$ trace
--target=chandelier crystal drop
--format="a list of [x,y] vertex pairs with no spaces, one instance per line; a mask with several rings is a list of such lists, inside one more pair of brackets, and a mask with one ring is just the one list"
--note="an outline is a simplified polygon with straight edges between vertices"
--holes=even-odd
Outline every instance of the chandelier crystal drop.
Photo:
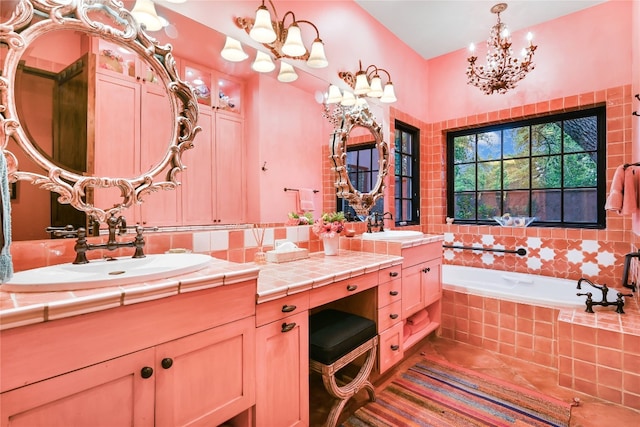
[[479,88],[486,94],[498,93],[503,94],[516,87],[516,83],[523,79],[534,68],[533,57],[537,46],[532,43],[532,37],[531,33],[526,34],[529,45],[522,50],[520,58],[513,56],[511,37],[506,25],[500,20],[500,13],[507,9],[507,3],[498,3],[491,8],[491,12],[497,15],[497,23],[492,27],[487,44],[486,65],[476,65],[478,57],[474,54],[475,48],[472,43],[470,47],[472,55],[467,59],[469,63],[466,72],[468,79],[468,83]]

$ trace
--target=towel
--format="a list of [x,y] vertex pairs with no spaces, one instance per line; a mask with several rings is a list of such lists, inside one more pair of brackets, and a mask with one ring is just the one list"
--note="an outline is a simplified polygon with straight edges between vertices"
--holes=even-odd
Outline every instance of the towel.
[[314,193],[312,189],[303,188],[298,191],[298,195],[299,213],[310,212],[315,210],[314,199]]
[[411,325],[420,324],[424,323],[425,319],[427,321],[429,320],[429,316],[427,311],[423,309],[411,316],[407,319],[407,323]]
[[613,211],[623,215],[635,213],[638,209],[638,177],[636,173],[636,167],[630,166],[626,168],[622,165],[617,168],[612,181],[609,195],[605,205],[605,209]]
[[4,153],[0,153],[0,201],[2,205],[0,212],[1,226],[2,247],[0,251],[0,284],[9,281],[13,275],[13,266],[10,252],[11,238],[11,203],[8,185],[8,173],[6,159]]

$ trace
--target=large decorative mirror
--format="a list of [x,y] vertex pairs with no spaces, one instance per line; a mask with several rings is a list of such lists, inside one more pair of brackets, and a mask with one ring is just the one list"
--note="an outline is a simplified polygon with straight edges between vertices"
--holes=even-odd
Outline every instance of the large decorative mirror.
[[[366,104],[349,107],[337,105],[331,110],[325,105],[325,116],[333,123],[334,131],[331,135],[329,144],[330,148],[330,157],[333,165],[331,170],[335,172],[336,179],[335,184],[338,197],[345,199],[361,219],[367,216],[379,198],[383,197],[385,185],[384,180],[388,172],[389,153],[388,144],[383,138],[381,125],[377,122],[373,114]],[[350,179],[347,150],[349,139],[364,133],[370,133],[378,153],[378,172],[376,181],[369,191],[363,191]]]
[[[196,126],[198,113],[195,95],[189,86],[179,78],[171,45],[161,45],[143,31],[119,0],[79,0],[66,2],[50,0],[2,0],[4,9],[8,3],[15,4],[12,14],[0,16],[0,61],[3,65],[0,77],[0,143],[8,164],[10,182],[22,181],[55,193],[58,202],[71,207],[102,223],[110,216],[141,202],[152,192],[175,189],[178,184],[178,173],[184,169],[181,158],[183,151],[193,147],[193,140],[200,128]],[[139,131],[143,126],[154,129],[152,133]]]

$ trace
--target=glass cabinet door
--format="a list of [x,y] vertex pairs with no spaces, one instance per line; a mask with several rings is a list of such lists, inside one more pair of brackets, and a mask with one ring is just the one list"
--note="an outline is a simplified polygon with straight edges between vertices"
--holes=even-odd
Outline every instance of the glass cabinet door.
[[217,93],[215,108],[216,106],[218,111],[233,113],[240,115],[242,114],[243,85],[241,81],[220,73],[216,75]]
[[211,91],[212,83],[212,77],[210,72],[206,68],[197,66],[192,64],[186,64],[184,68],[183,77],[186,82],[194,89],[197,99],[199,105],[214,106],[212,103],[212,95]]

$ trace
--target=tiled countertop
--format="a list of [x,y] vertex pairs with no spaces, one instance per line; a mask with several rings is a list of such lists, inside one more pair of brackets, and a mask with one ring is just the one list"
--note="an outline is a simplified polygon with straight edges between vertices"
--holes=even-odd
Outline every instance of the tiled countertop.
[[258,265],[252,263],[239,264],[213,258],[211,263],[207,268],[178,277],[145,282],[133,285],[126,285],[77,291],[43,292],[19,293],[0,291],[0,329],[6,329],[49,321],[172,296],[183,293],[219,286],[229,285],[247,280],[258,279],[256,302],[261,303],[295,293],[330,284],[337,281],[354,277],[394,265],[400,264],[402,260],[401,256],[355,251],[341,250],[338,256],[326,256],[322,253],[311,254],[310,258],[287,263]]
[[403,258],[399,256],[364,252],[340,250],[338,256],[326,256],[322,253],[312,253],[309,258],[287,263],[276,264],[270,263],[260,266],[260,273],[258,283],[257,303],[262,303],[275,299],[327,285],[339,281],[375,271],[402,263]]

